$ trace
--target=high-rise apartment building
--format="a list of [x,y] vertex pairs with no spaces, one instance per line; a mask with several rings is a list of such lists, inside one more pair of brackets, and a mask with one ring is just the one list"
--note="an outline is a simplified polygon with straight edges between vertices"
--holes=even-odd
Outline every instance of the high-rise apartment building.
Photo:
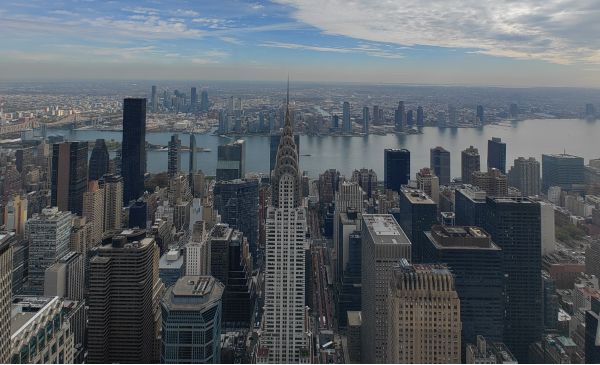
[[153,363],[158,361],[161,315],[159,305],[164,289],[158,270],[159,258],[159,249],[153,238],[144,238],[139,241],[129,242],[127,236],[115,235],[110,243],[96,247],[90,251],[88,303],[88,363]]
[[362,219],[362,259],[362,299],[361,354],[361,362],[372,363],[386,363],[386,346],[388,338],[387,321],[388,305],[386,299],[393,270],[402,258],[410,260],[411,254],[411,242],[391,214],[363,214]]
[[582,190],[584,182],[584,159],[580,157],[564,153],[562,154],[542,154],[542,188],[543,192],[547,192],[550,187],[558,186],[563,190]]
[[407,184],[410,179],[410,152],[406,149],[385,149],[384,154],[384,176],[385,188],[399,192],[402,185]]
[[445,264],[454,276],[455,288],[460,299],[462,328],[462,341],[463,350],[467,343],[475,343],[479,334],[493,341],[502,341],[504,320],[504,277],[502,267],[502,250],[492,242],[490,235],[479,227],[459,226],[445,226],[435,225],[426,234],[428,241],[424,251],[424,262],[430,263]]
[[543,315],[542,306],[541,258],[541,229],[540,204],[527,198],[507,197],[486,197],[486,213],[483,228],[491,234],[493,242],[503,250],[503,272],[505,276],[505,294],[506,298],[504,328],[504,342],[520,362],[524,362],[527,358],[529,345],[539,340],[542,332]]
[[26,228],[26,234],[29,239],[29,262],[28,266],[29,284],[29,292],[35,295],[42,295],[44,288],[44,280],[45,270],[66,254],[69,248],[71,230],[72,228],[72,214],[69,212],[59,211],[57,207],[43,209],[42,214],[37,214],[27,221]]
[[147,103],[145,98],[125,98],[123,105],[123,126],[122,149],[121,172],[123,179],[123,193],[122,204],[128,205],[130,201],[138,199],[144,193],[144,176],[146,172],[146,148],[145,144],[146,124],[146,105]]
[[245,140],[238,140],[229,144],[221,145],[218,146],[218,158],[216,172],[216,181],[240,179],[245,176]]
[[523,196],[535,196],[541,194],[540,163],[532,157],[527,159],[520,157],[514,160],[514,164],[509,171],[508,176],[508,181],[510,185],[519,189]]
[[120,175],[106,174],[99,182],[99,186],[104,192],[104,231],[119,229],[122,227],[122,220],[123,194],[125,181]]
[[440,182],[439,177],[434,174],[432,169],[426,167],[419,170],[416,175],[416,179],[417,189],[421,190],[435,202],[439,202]]
[[451,177],[450,174],[450,152],[443,148],[439,146],[430,150],[430,167],[438,178],[441,185],[449,185]]
[[10,356],[11,346],[10,342],[11,332],[11,314],[12,292],[13,258],[12,246],[14,238],[14,232],[7,234],[0,234],[0,362],[6,364],[10,362]]
[[472,177],[473,173],[480,170],[480,156],[477,148],[471,146],[465,150],[461,152],[461,179],[463,183],[468,184],[472,184]]
[[181,160],[180,156],[181,148],[181,141],[178,136],[178,134],[173,134],[168,144],[168,167],[167,171],[170,178],[174,177],[180,173],[181,169]]
[[307,219],[305,208],[301,205],[300,182],[297,148],[294,141],[293,130],[288,107],[286,111],[285,123],[277,153],[276,164],[272,174],[272,205],[267,209],[266,229],[264,311],[262,324],[263,334],[260,340],[258,362],[281,363],[309,363],[311,348],[307,325],[305,305],[305,267]]
[[[93,244],[97,244],[101,242],[104,231],[104,207],[105,209],[104,200],[104,189],[99,188],[98,181],[90,180],[88,187],[88,191],[84,193],[84,199],[82,216],[86,218],[92,225],[92,240]],[[120,194],[121,198],[122,194]]]
[[83,208],[83,195],[87,188],[88,174],[88,146],[87,142],[64,142],[53,145],[51,183],[51,202],[52,206],[56,206],[62,211],[69,211],[73,213],[81,215]]
[[161,359],[160,364],[197,364],[220,363],[220,345],[222,310],[221,302],[224,289],[224,285],[211,276],[183,276],[174,285],[168,288],[162,298],[161,305],[162,314]]
[[488,140],[487,168],[489,170],[493,168],[500,170],[502,174],[506,174],[506,144],[500,140],[502,139],[496,137],[492,137],[492,139]]
[[500,170],[495,168],[490,168],[487,172],[477,171],[473,172],[472,177],[472,184],[477,187],[486,192],[487,195],[492,196],[508,196],[508,180],[507,176],[503,174]]
[[476,112],[476,121],[481,124],[484,123],[485,119],[484,114],[484,107],[481,105],[477,105]]
[[89,171],[88,169],[89,180],[99,180],[104,174],[108,173],[109,167],[110,156],[104,139],[96,139],[94,146],[92,150],[89,162]]
[[198,99],[197,88],[195,87],[191,87],[190,98],[190,108],[192,112],[197,110],[198,105]]
[[370,118],[369,109],[366,105],[365,107],[363,107],[362,115],[363,117],[362,122],[363,120],[363,133],[368,135],[369,133],[369,126]]
[[386,363],[461,363],[461,304],[455,287],[454,276],[444,265],[410,264],[404,258],[393,271],[389,286],[387,300],[387,332]]
[[402,131],[404,128],[406,124],[406,119],[405,106],[404,101],[399,101],[398,106],[395,111],[394,114],[394,122],[395,130],[398,131]]
[[430,230],[433,225],[437,223],[437,206],[435,202],[420,190],[405,188],[400,191],[399,198],[399,213],[394,213],[396,220],[412,244],[411,253],[412,262],[419,263],[423,262],[423,249],[428,240],[424,233]]
[[203,112],[208,112],[209,108],[210,105],[208,96],[208,92],[206,89],[202,89],[201,91],[200,110]]

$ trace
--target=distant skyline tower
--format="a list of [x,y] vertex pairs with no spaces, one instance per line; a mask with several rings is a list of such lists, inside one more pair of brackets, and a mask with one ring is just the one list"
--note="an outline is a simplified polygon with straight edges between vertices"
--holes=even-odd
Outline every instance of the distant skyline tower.
[[145,144],[146,124],[146,98],[125,98],[123,105],[123,127],[122,150],[122,161],[121,174],[123,178],[123,204],[128,205],[131,200],[136,200],[143,194],[144,188],[144,176],[146,172],[146,148]]
[[471,146],[465,150],[461,151],[461,177],[462,183],[467,184],[472,184],[472,176],[473,172],[480,171],[480,156],[477,148]]
[[378,105],[374,105],[373,108],[373,116],[372,121],[373,119],[373,124],[377,125],[378,124],[380,123],[379,112],[380,110]]
[[449,185],[451,177],[450,168],[450,152],[442,147],[439,146],[434,148],[430,149],[430,167],[434,172],[436,176],[438,176],[440,185]]
[[404,101],[399,101],[397,109],[395,111],[394,116],[394,120],[395,130],[398,131],[402,131],[404,128],[406,123],[405,122],[405,118],[406,118]]
[[0,362],[7,364],[11,361],[10,357],[11,349],[10,339],[11,335],[11,319],[12,287],[13,265],[13,251],[12,246],[15,236],[12,232],[8,234],[0,234]]
[[456,108],[454,105],[449,104],[448,107],[448,120],[451,126],[456,126],[458,123],[458,116]]
[[151,108],[152,112],[156,113],[158,110],[158,102],[157,87],[156,85],[152,85],[151,90]]
[[190,103],[191,111],[196,111],[196,110],[198,106],[198,99],[197,88],[195,87],[191,87],[191,91],[190,95],[191,95]]
[[190,187],[192,190],[192,194],[194,197],[195,193],[193,177],[197,169],[196,164],[196,139],[194,134],[190,132],[189,153],[189,159],[188,178]]
[[402,184],[403,185],[407,184],[410,179],[410,152],[406,149],[384,149],[384,180],[385,188],[399,192]]
[[180,173],[181,169],[181,160],[180,156],[181,146],[181,141],[178,136],[178,134],[173,134],[168,144],[168,175],[171,179]]
[[488,140],[487,168],[489,170],[493,168],[499,169],[502,174],[506,174],[506,144],[500,140],[502,139],[497,137],[492,137],[492,139]]
[[89,171],[88,176],[89,180],[99,180],[102,176],[108,172],[109,166],[110,156],[104,139],[96,139],[94,146],[92,150],[89,162]]
[[[279,363],[301,363],[310,362],[311,347],[307,324],[305,304],[306,276],[305,268],[307,220],[305,208],[301,204],[300,183],[301,179],[296,146],[294,141],[293,130],[288,107],[286,107],[285,123],[278,150],[275,169],[272,174],[272,195],[271,206],[267,208],[266,232],[265,300],[262,327],[263,332],[260,343],[258,362]],[[289,107],[289,83],[287,101]]]
[[209,108],[209,102],[208,93],[207,89],[203,88],[201,92],[200,109],[203,112],[208,112]]
[[481,105],[477,105],[476,112],[476,121],[480,123],[481,124],[483,124],[485,120],[484,113],[484,107]]
[[218,156],[216,174],[216,181],[240,179],[244,177],[245,173],[245,156],[246,144],[244,140],[241,139],[228,144],[218,146]]
[[83,195],[87,189],[88,179],[88,142],[63,142],[53,145],[51,184],[51,205],[56,206],[62,211],[69,211],[76,214],[81,215],[83,210]]
[[343,105],[343,129],[344,133],[350,133],[352,132],[352,128],[350,118],[350,106],[349,102],[344,102]]
[[417,110],[417,114],[416,119],[417,127],[423,127],[424,125],[424,113],[423,108],[422,106],[418,106]]
[[364,108],[363,106],[363,133],[368,134],[369,134],[369,121],[370,117],[369,112],[369,108],[365,106]]

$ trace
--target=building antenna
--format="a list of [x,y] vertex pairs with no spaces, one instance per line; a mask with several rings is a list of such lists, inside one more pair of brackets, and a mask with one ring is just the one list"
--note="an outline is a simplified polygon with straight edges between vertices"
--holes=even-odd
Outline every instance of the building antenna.
[[289,109],[289,75],[288,73],[287,84],[287,92],[286,101],[286,105]]

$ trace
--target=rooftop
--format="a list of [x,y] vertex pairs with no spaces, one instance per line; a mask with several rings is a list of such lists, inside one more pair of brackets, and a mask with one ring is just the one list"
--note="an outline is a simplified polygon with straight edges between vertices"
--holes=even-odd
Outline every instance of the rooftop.
[[491,237],[486,231],[481,228],[473,226],[449,226],[433,225],[430,232],[425,233],[428,239],[438,248],[442,248],[446,249],[450,248],[463,249],[479,249],[500,250],[500,248],[492,242]]
[[18,331],[26,326],[30,320],[34,319],[39,314],[48,306],[59,300],[59,297],[46,297],[24,296],[16,296],[13,300],[11,310],[11,336],[16,334]]
[[210,305],[216,301],[220,301],[224,291],[224,285],[212,276],[183,276],[172,286],[167,289],[163,298],[163,304],[167,306],[172,310],[191,310],[195,311],[202,310],[206,306]]
[[584,159],[581,157],[572,155],[564,153],[562,154],[544,154],[541,156],[545,157],[545,156],[554,158],[565,159]]
[[411,243],[406,235],[395,219],[391,214],[364,214],[362,218],[375,244],[401,244],[410,245]]
[[401,193],[403,193],[409,201],[413,204],[436,204],[426,193],[421,190],[415,189],[406,188],[402,188]]
[[347,311],[348,322],[348,326],[354,326],[352,327],[361,326],[362,322],[362,320],[361,311]]

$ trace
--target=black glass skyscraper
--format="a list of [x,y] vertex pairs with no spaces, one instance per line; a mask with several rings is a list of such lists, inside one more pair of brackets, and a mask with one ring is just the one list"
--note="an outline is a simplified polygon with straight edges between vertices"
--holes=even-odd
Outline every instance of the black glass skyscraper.
[[104,139],[97,139],[93,148],[92,151],[89,163],[89,180],[99,180],[102,176],[108,172],[110,156]]
[[503,270],[505,277],[505,298],[504,343],[508,346],[519,362],[526,362],[528,357],[528,349],[531,344],[539,340],[542,333],[543,316],[541,266],[541,211],[540,204],[527,198],[505,197],[486,197],[486,215],[484,227],[491,235],[493,241],[503,250]]
[[191,101],[190,99],[191,110],[194,111],[197,109],[198,103],[198,98],[197,89],[196,87],[192,87],[191,90]]
[[122,163],[121,172],[123,179],[123,204],[128,205],[131,200],[135,200],[143,194],[144,188],[144,176],[146,172],[146,152],[145,143],[146,121],[146,98],[125,98],[123,106],[123,127],[122,150]]
[[439,178],[439,185],[448,185],[450,182],[450,152],[443,148],[439,146],[430,150],[430,168],[434,171],[435,175]]
[[399,192],[402,185],[407,184],[410,178],[410,152],[406,149],[385,149],[384,154],[384,178],[385,188]]
[[492,139],[488,140],[488,144],[487,167],[488,171],[493,168],[500,170],[504,174],[506,174],[506,144],[500,140],[502,139],[496,137],[492,137]]
[[73,213],[81,215],[83,210],[83,194],[87,191],[88,177],[88,142],[64,142],[53,145],[51,180],[51,202],[52,206],[56,206],[62,211],[70,211]]
[[243,178],[245,174],[245,140],[238,140],[229,144],[221,145],[218,146],[218,156],[216,172],[216,180],[219,181],[239,179]]
[[129,210],[129,217],[128,224],[129,228],[133,228],[137,227],[141,229],[147,229],[147,203],[140,199],[130,205]]
[[422,263],[424,249],[427,239],[425,232],[430,230],[433,225],[437,224],[437,204],[423,192],[419,190],[404,188],[399,193],[399,212],[392,213],[412,244],[411,254],[413,263]]

